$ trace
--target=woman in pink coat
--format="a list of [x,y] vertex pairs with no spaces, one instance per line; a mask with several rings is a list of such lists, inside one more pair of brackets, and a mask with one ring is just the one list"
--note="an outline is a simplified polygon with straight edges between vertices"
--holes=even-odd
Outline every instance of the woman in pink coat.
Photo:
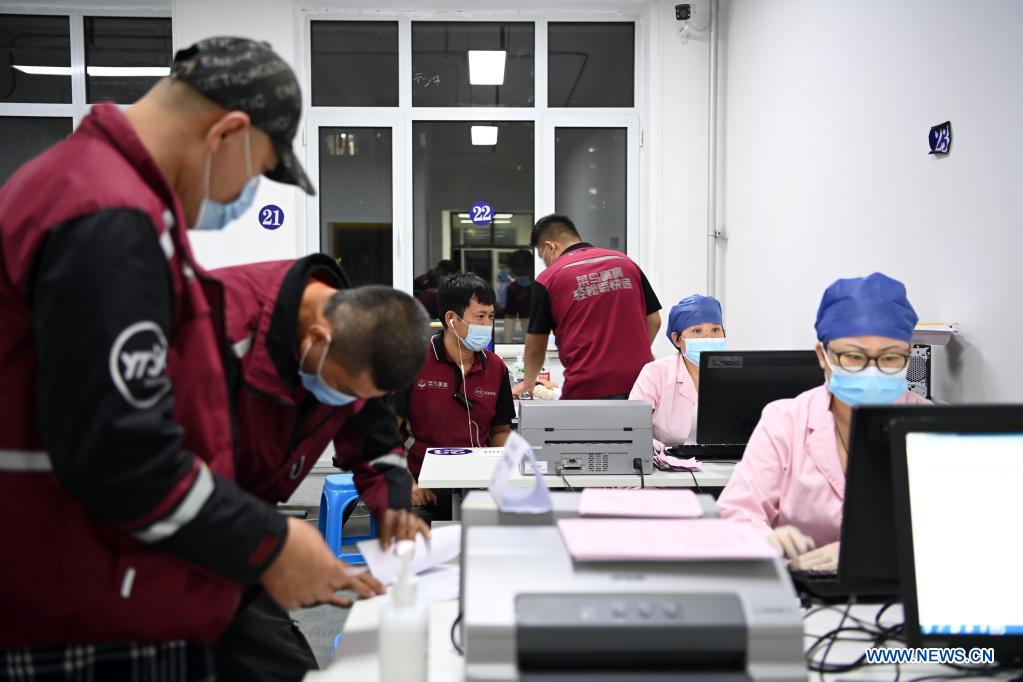
[[717,299],[696,294],[680,300],[669,313],[666,335],[679,352],[671,356],[658,359],[644,366],[630,394],[629,400],[646,400],[653,408],[653,437],[663,445],[673,446],[685,443],[695,443],[700,354],[703,350],[723,350],[725,346],[721,304]]
[[906,372],[911,348],[910,343],[917,320],[902,283],[876,272],[864,278],[836,280],[825,292],[817,314],[818,355],[827,383],[791,399],[777,401],[766,406],[742,458],[718,501],[722,516],[751,523],[769,533],[769,538],[790,560],[790,568],[806,570],[836,570],[852,407],[863,404],[912,404],[928,402],[907,390]]

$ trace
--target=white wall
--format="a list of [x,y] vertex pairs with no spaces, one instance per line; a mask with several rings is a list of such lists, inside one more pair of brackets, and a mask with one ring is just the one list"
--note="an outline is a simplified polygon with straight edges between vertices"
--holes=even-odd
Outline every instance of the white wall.
[[[219,233],[190,232],[190,239],[199,262],[208,268],[258,261],[293,258],[299,255],[299,245],[304,236],[304,204],[302,191],[263,178],[251,210]],[[175,49],[180,49],[212,35],[236,35],[270,42],[277,53],[295,68],[297,61],[294,24],[295,16],[292,3],[286,0],[172,0],[173,37]],[[265,204],[275,204],[285,212],[284,226],[268,231],[259,224],[257,210]],[[301,160],[305,158],[300,132],[294,145]]]
[[[1018,127],[1023,115],[1023,45],[1017,30],[1023,19],[1023,3],[1012,0],[986,0],[966,5],[948,0],[865,0],[855,3],[822,3],[815,0],[725,0],[722,21],[725,79],[723,224],[730,238],[723,250],[722,295],[732,347],[808,347],[814,342],[813,323],[821,292],[832,279],[881,271],[904,281],[922,321],[960,321],[961,338],[938,356],[936,396],[950,401],[1023,399],[1023,365],[1018,348],[1023,331],[1019,299],[1023,286],[1020,197],[1023,175]],[[952,121],[953,145],[947,159],[927,155],[929,127],[947,120]]]
[[[641,154],[641,263],[666,309],[680,298],[705,288],[705,198],[706,194],[707,30],[707,0],[694,1],[693,31],[685,45],[679,38],[673,0],[649,0],[640,25],[647,81],[639,86],[645,111],[643,123],[644,145]],[[296,257],[307,250],[304,238],[304,203],[299,192],[265,180],[250,213],[218,234],[191,234],[199,260],[208,267],[277,258]],[[283,0],[172,0],[175,48],[184,47],[204,37],[223,32],[268,40],[297,70],[304,87],[308,87],[301,70],[304,47],[296,44],[300,19],[295,7],[310,4]],[[282,206],[286,215],[285,227],[270,232],[259,226],[254,210],[267,202]],[[579,1],[560,4],[557,10],[605,8],[616,3]],[[513,4],[520,9],[529,10],[547,5],[531,0],[521,0]],[[318,6],[366,6],[366,2],[318,2]],[[659,355],[673,350],[663,336],[654,347]],[[429,4],[439,9],[448,4],[444,0],[435,0]],[[412,4],[395,1],[386,4],[396,7]],[[303,148],[298,138],[296,148]]]
[[[650,4],[645,18],[648,82],[641,188],[644,198],[640,235],[644,256],[641,263],[663,306],[662,319],[665,325],[669,308],[682,298],[693,293],[706,293],[706,233],[708,52],[709,2],[705,0],[694,2],[689,38],[684,42],[679,36],[680,25],[675,19],[674,0],[656,0]],[[655,355],[662,356],[676,351],[666,339],[663,326],[654,347]]]

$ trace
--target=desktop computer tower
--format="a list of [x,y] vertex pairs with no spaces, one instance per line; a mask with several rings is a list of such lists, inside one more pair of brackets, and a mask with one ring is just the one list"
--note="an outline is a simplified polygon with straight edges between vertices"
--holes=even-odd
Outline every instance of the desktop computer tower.
[[927,399],[931,399],[931,385],[932,375],[931,370],[932,346],[917,344],[912,346],[910,359],[907,374],[907,380],[909,384],[909,390]]

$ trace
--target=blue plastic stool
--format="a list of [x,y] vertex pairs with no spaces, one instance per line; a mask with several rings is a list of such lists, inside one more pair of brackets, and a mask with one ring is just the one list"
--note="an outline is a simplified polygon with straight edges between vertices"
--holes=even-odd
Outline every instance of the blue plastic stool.
[[376,520],[371,517],[370,531],[367,535],[346,537],[343,534],[343,521],[345,509],[358,502],[359,497],[354,484],[352,474],[334,474],[326,477],[321,497],[318,526],[329,547],[339,559],[354,565],[365,565],[365,560],[360,552],[342,552],[342,546],[355,544],[357,542],[377,538]]

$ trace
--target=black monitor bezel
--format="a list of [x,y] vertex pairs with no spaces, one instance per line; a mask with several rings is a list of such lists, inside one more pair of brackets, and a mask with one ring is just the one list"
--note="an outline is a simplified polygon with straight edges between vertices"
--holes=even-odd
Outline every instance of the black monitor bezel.
[[[800,349],[788,349],[784,350],[739,350],[705,351],[700,354],[700,388],[698,400],[699,407],[696,427],[697,443],[718,442],[718,438],[708,438],[706,427],[701,430],[701,421],[705,424],[711,415],[718,417],[713,411],[706,410],[703,392],[705,386],[709,383],[713,384],[713,378],[719,368],[710,366],[712,362],[721,358],[728,358],[732,356],[755,357],[761,359],[771,357],[779,359],[805,360],[809,368],[811,358],[819,366],[819,360],[814,350]],[[824,385],[825,372],[821,367],[820,372],[820,385]],[[737,441],[736,445],[746,445]],[[806,390],[811,390],[814,386]]]
[[1023,658],[1023,635],[930,634],[924,635],[920,630],[916,585],[906,450],[906,436],[910,433],[1023,433],[1023,405],[992,406],[987,414],[965,413],[951,406],[938,422],[932,418],[898,417],[891,422],[889,429],[898,559],[904,616],[904,633],[910,646],[961,647],[965,649],[988,647],[994,649],[996,659],[1003,664]]

